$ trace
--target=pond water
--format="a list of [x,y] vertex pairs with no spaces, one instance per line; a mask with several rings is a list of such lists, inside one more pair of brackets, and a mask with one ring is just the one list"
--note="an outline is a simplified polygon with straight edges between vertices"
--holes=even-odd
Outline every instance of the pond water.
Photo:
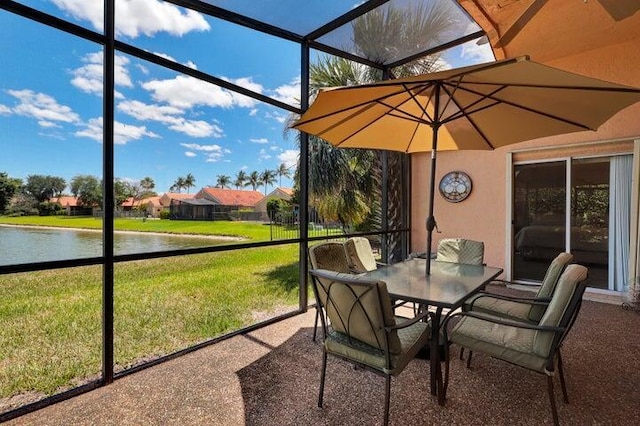
[[[96,231],[57,229],[48,229],[24,227],[10,227],[0,226],[0,265],[5,265],[95,257],[102,255],[102,233]],[[116,232],[114,236],[114,253],[118,255],[200,247],[228,243],[228,240],[209,237],[175,236],[159,234]]]

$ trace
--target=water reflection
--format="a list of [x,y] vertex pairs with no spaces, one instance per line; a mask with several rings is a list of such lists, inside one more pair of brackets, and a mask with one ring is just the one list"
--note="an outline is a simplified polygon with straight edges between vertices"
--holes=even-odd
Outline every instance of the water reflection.
[[[10,227],[0,226],[0,265],[4,265],[94,257],[102,255],[102,235],[100,231],[50,229],[21,227]],[[229,242],[225,239],[210,237],[175,236],[171,235],[127,232],[117,232],[114,236],[114,251],[115,255],[161,251],[216,245]]]

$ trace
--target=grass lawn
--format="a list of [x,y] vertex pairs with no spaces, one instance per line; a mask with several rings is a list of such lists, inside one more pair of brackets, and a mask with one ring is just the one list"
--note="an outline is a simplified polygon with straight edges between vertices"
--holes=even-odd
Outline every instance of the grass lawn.
[[[235,236],[257,241],[270,240],[270,229],[269,225],[253,222],[215,221],[144,220],[140,219],[118,218],[114,221],[115,230],[150,232],[178,233],[185,234]],[[93,229],[102,229],[102,219],[84,216],[75,217],[71,216],[30,216],[14,217],[0,216],[0,224],[45,226]]]
[[[298,244],[286,245],[119,263],[115,264],[115,367],[117,371],[233,331],[298,307]],[[12,274],[0,275],[0,413],[99,377],[101,369],[102,331],[102,266],[90,266]],[[117,219],[114,226],[119,230],[236,236],[255,241],[270,239],[270,227],[258,223]],[[102,228],[102,220],[89,217],[35,217],[0,217],[0,224],[29,225],[97,229]]]

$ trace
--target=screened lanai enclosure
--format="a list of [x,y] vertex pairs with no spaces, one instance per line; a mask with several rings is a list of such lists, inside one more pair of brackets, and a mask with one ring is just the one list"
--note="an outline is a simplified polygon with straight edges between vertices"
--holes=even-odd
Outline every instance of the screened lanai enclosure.
[[[0,258],[0,422],[108,384],[116,379],[234,335],[272,323],[307,310],[310,298],[307,280],[307,247],[320,239],[365,235],[374,242],[382,261],[391,262],[406,258],[409,246],[410,164],[405,153],[334,149],[322,140],[288,129],[290,124],[308,107],[319,88],[388,79],[493,60],[482,30],[454,0],[293,1],[104,0],[5,0],[0,3],[0,139],[2,184],[61,177],[65,185],[56,195],[71,195],[103,210],[102,217],[67,218],[67,231],[19,229],[20,234]],[[230,237],[225,241],[201,239],[189,248],[158,249],[140,242],[133,253],[123,254],[114,237],[120,229],[129,229],[113,217],[121,184],[145,188],[160,196],[175,187],[176,177],[187,175],[196,189],[236,180],[238,189],[248,186],[245,176],[279,168],[286,171],[255,189],[266,194],[277,186],[293,188],[298,234],[274,240],[265,225],[235,222],[238,230],[215,228],[226,221],[199,224],[199,233]],[[97,250],[70,250],[82,240],[72,228],[91,228],[98,237]],[[157,230],[160,223],[184,235],[193,232],[176,220],[145,220],[135,226]],[[27,195],[0,207],[13,217],[26,215]],[[318,236],[318,224],[309,219],[310,210],[337,226]],[[9,242],[8,228],[0,226],[0,239]],[[28,231],[34,245],[24,248]],[[23,257],[6,257],[21,248]]]

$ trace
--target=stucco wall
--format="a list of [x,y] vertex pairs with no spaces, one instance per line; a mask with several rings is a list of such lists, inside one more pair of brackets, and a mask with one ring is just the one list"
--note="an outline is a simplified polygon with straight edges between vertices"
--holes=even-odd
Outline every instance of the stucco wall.
[[[505,267],[506,209],[506,163],[507,153],[546,146],[579,144],[597,141],[632,140],[640,136],[640,102],[622,111],[606,123],[596,132],[583,132],[529,141],[494,151],[459,151],[438,153],[436,176],[436,184],[448,171],[461,170],[469,174],[473,181],[473,189],[471,195],[461,203],[448,203],[436,192],[434,212],[441,233],[434,233],[434,249],[439,239],[449,237],[462,237],[485,242],[485,262],[490,265]],[[640,40],[634,40],[622,45],[612,46],[555,61],[549,65],[578,73],[640,88]],[[427,212],[430,153],[412,154],[411,251],[424,251],[426,246],[426,234],[425,223]],[[620,152],[619,142],[602,145],[585,144],[581,149],[584,154],[595,153]],[[531,158],[549,156],[549,150],[537,154],[526,153]]]

